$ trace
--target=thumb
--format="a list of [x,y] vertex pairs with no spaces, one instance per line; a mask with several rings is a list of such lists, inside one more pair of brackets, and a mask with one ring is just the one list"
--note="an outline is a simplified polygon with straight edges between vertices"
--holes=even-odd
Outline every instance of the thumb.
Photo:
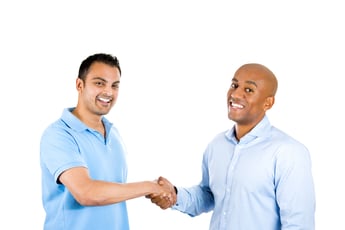
[[161,176],[158,178],[158,183],[159,185],[163,185],[165,182],[164,183],[165,178]]

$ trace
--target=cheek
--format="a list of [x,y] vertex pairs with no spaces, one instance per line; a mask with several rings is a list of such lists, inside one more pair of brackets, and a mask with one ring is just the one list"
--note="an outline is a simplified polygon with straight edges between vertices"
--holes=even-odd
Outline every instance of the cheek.
[[119,89],[117,89],[113,91],[113,94],[114,98],[117,98],[119,94]]
[[227,93],[227,100],[229,100],[231,95],[232,91],[230,88]]
[[261,113],[266,111],[266,107],[264,102],[263,101],[260,101],[256,102],[254,105],[253,103],[253,108],[256,112],[257,113]]
[[252,110],[258,111],[259,109],[260,111],[264,110],[265,104],[265,100],[262,99],[258,97],[253,97],[251,98],[247,98],[247,103],[251,106]]
[[86,89],[84,87],[83,93],[82,91],[83,97],[84,97],[88,99],[89,100],[93,100],[102,93],[100,92],[102,91],[98,91],[93,89],[88,89],[90,88]]

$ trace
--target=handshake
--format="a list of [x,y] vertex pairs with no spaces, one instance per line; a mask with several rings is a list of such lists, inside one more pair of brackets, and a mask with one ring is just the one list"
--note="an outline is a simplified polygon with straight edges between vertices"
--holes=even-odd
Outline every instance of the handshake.
[[145,196],[147,198],[151,200],[151,202],[155,204],[164,210],[174,205],[177,201],[177,191],[174,185],[165,178],[160,176],[158,179],[153,182],[157,184],[157,188],[156,192]]

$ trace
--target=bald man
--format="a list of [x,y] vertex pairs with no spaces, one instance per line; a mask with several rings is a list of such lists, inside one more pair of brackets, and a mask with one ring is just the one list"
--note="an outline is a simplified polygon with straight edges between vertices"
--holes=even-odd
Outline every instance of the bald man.
[[202,178],[199,184],[188,188],[176,187],[165,178],[159,178],[159,183],[169,186],[177,195],[177,201],[173,206],[156,196],[149,196],[152,202],[164,209],[171,207],[193,217],[205,212],[213,211],[209,230],[314,230],[315,196],[309,151],[304,145],[281,130],[271,125],[266,113],[274,105],[278,82],[273,72],[263,65],[255,63],[250,63],[241,66],[235,73],[227,95],[228,118],[236,123],[233,127],[215,136],[207,146],[203,154],[202,167]]

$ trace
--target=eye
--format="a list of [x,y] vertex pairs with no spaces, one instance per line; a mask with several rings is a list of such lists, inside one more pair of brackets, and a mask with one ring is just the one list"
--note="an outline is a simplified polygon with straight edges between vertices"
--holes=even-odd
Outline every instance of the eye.
[[119,88],[119,84],[117,83],[115,84],[113,84],[112,87],[114,89],[118,89]]
[[96,81],[95,84],[96,86],[100,86],[104,85],[104,82],[100,81]]
[[245,91],[248,93],[254,92],[255,91],[250,88],[245,88]]
[[238,84],[234,83],[232,83],[230,87],[231,88],[235,89],[238,88]]

